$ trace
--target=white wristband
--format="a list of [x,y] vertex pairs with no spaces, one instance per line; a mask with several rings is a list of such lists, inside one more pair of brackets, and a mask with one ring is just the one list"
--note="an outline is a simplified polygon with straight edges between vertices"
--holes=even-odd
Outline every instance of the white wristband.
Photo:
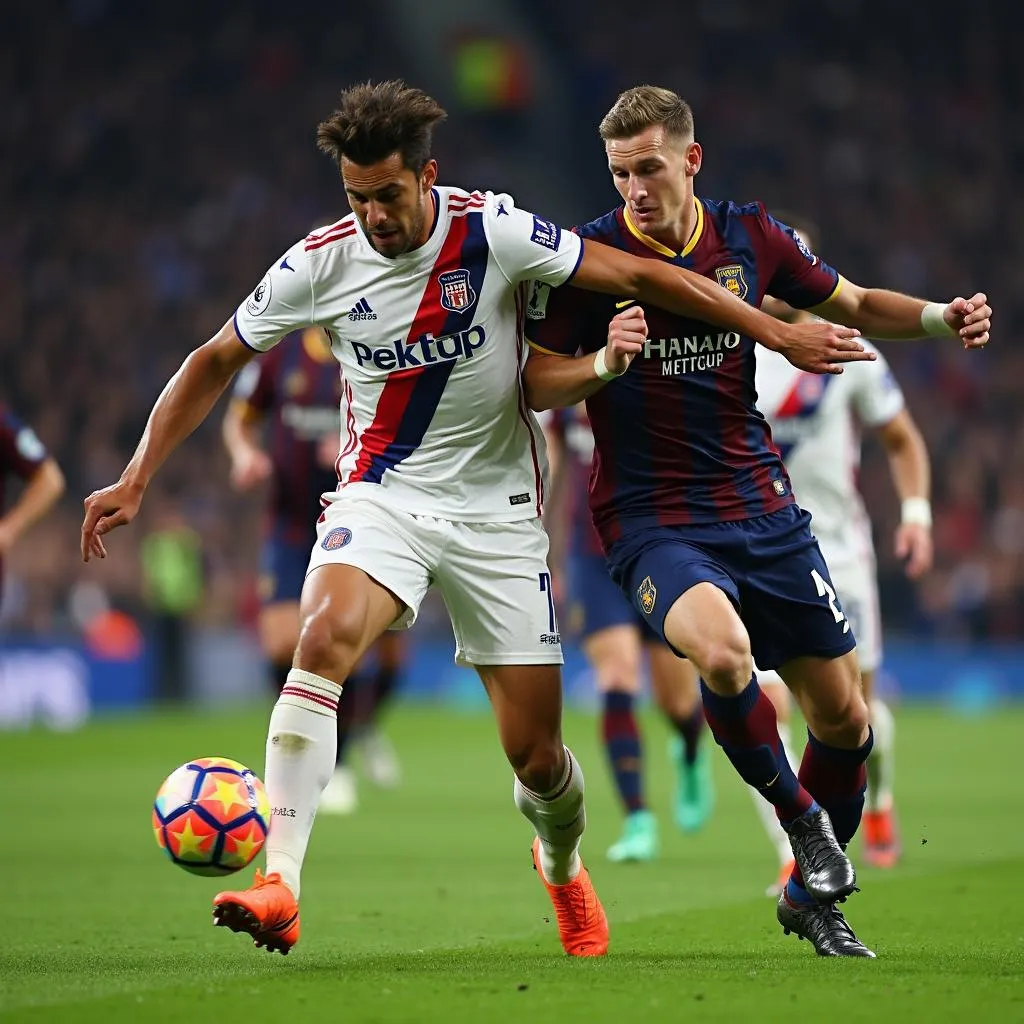
[[924,306],[921,313],[921,324],[928,337],[945,337],[956,336],[956,332],[945,320],[943,315],[946,307],[942,304],[931,302]]
[[901,506],[901,524],[906,525],[919,525],[926,528],[932,528],[932,511],[930,501],[923,497],[911,497],[903,500]]
[[605,359],[606,353],[606,346],[600,349],[595,353],[593,365],[597,377],[603,381],[609,381],[615,379],[625,373],[625,369],[621,373],[617,373],[608,369]]

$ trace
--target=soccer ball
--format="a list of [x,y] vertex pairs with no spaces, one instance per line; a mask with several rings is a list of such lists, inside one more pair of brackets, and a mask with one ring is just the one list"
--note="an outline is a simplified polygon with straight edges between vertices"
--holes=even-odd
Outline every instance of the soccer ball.
[[262,849],[267,836],[270,818],[270,807],[264,784],[252,771],[240,763],[223,757],[208,757],[190,761],[175,770],[160,786],[154,803],[152,823],[157,843],[177,865],[194,874],[213,876],[230,874],[246,867]]

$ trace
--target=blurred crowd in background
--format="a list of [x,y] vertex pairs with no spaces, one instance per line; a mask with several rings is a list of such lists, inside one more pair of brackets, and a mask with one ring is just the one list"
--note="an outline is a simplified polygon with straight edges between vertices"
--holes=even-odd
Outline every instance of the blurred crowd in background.
[[607,0],[504,0],[474,14],[473,4],[440,1],[425,11],[404,0],[379,0],[366,17],[333,5],[186,1],[169,8],[107,0],[70,0],[56,14],[43,4],[8,11],[0,44],[0,140],[6,158],[0,162],[0,397],[34,427],[68,476],[67,497],[8,559],[3,629],[46,635],[74,630],[107,603],[134,616],[146,610],[142,540],[155,532],[181,529],[199,540],[203,582],[189,611],[210,624],[250,623],[255,615],[260,499],[232,495],[218,432],[223,408],[163,467],[134,526],[111,537],[107,561],[83,567],[77,550],[82,497],[116,479],[135,446],[156,395],[191,347],[213,335],[281,251],[311,228],[348,212],[335,170],[315,149],[314,132],[342,87],[367,78],[403,77],[439,97],[451,115],[435,136],[442,182],[513,193],[521,203],[567,225],[591,218],[616,205],[595,126],[621,89],[643,82],[673,87],[691,102],[705,158],[697,193],[797,211],[819,225],[818,252],[850,279],[941,300],[985,289],[996,311],[993,341],[986,352],[965,354],[953,340],[885,344],[884,349],[929,445],[934,465],[936,568],[920,585],[907,584],[891,550],[898,509],[882,453],[869,445],[860,480],[876,525],[885,624],[891,632],[1001,640],[1024,635],[1024,299],[1017,283],[1024,278],[1024,83],[1011,31],[1017,12],[1008,2],[927,6],[859,0],[764,4],[754,0],[709,0],[648,6],[638,18]]

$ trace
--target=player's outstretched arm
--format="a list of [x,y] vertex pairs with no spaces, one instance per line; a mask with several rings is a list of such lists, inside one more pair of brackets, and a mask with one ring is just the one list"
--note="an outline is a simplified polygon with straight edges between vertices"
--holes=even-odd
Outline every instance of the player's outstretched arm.
[[989,340],[992,310],[984,293],[976,293],[969,298],[957,297],[947,304],[928,302],[900,293],[878,288],[864,288],[844,279],[838,291],[829,301],[814,308],[815,313],[857,328],[867,337],[892,340],[930,337],[960,337],[966,349],[983,347]]
[[585,238],[583,258],[571,284],[594,291],[633,297],[681,316],[690,317],[744,334],[781,353],[795,366],[817,373],[842,373],[842,363],[871,360],[875,357],[856,341],[858,330],[823,321],[791,324],[778,320],[745,302],[708,278],[658,260],[637,257]]
[[135,453],[117,483],[91,494],[84,502],[85,514],[81,531],[81,555],[87,563],[91,556],[106,557],[103,534],[131,521],[137,512],[146,488],[157,469],[177,446],[204,420],[237,371],[256,354],[239,340],[230,319],[210,341],[191,352],[157,399]]

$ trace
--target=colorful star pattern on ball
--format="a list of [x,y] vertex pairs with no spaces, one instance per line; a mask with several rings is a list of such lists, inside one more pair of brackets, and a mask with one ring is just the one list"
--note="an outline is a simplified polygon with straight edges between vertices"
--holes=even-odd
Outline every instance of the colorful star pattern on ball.
[[157,843],[172,861],[191,873],[206,875],[223,875],[245,868],[264,846],[269,827],[270,813],[269,800],[261,780],[242,763],[223,757],[208,757],[188,762],[170,774],[158,791],[153,807],[152,824]]

